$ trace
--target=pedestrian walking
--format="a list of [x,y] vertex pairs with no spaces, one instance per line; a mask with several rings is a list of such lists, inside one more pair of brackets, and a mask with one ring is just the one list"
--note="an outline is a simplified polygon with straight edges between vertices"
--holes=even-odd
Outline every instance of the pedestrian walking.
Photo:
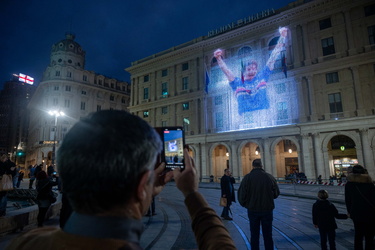
[[330,250],[336,250],[336,245],[335,241],[337,225],[335,219],[335,218],[340,219],[347,219],[349,215],[345,214],[340,214],[333,203],[327,200],[329,196],[327,190],[320,190],[317,195],[319,199],[313,204],[312,213],[312,218],[315,228],[319,228],[320,237],[321,243],[321,249],[326,250],[327,248],[327,237],[330,246]]
[[260,226],[262,226],[262,230],[265,250],[274,250],[274,245],[272,237],[272,232],[273,210],[275,208],[274,201],[280,194],[279,188],[274,177],[272,175],[265,172],[260,159],[255,159],[252,163],[253,169],[250,173],[246,175],[242,181],[238,190],[238,200],[241,206],[247,208],[249,221],[250,221],[251,245],[251,249],[259,249],[259,244]]
[[354,250],[363,250],[363,240],[365,240],[365,250],[374,250],[375,221],[375,187],[371,178],[366,172],[365,168],[361,165],[357,165],[352,168],[352,173],[348,175],[347,179],[348,181],[345,186],[345,201],[347,210],[350,215],[350,217],[353,221],[355,233],[354,244]]
[[227,200],[227,204],[223,209],[221,215],[222,218],[226,220],[232,220],[232,219],[229,215],[230,207],[233,201],[234,203],[235,201],[235,194],[233,185],[235,181],[232,175],[230,169],[226,169],[224,170],[224,174],[222,177],[220,181],[221,187],[221,197],[226,198]]

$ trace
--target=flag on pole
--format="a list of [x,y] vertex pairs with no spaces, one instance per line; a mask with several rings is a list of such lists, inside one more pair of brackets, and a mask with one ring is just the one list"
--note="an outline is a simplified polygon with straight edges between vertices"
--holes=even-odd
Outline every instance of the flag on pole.
[[242,59],[241,60],[241,82],[244,83],[244,72],[243,74],[244,70],[244,65]]
[[19,75],[19,81],[27,83],[32,85],[34,82],[34,78],[31,77],[21,73]]
[[208,86],[210,83],[210,79],[208,73],[206,65],[205,67],[205,93],[208,93]]
[[286,78],[287,78],[287,67],[286,62],[285,51],[282,51],[281,54],[282,72],[283,71]]

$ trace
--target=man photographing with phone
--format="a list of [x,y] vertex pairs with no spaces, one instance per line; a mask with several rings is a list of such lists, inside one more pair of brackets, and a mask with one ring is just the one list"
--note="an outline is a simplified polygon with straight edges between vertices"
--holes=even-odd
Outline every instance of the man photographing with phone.
[[154,170],[157,157],[162,148],[160,137],[155,130],[140,118],[124,111],[104,110],[92,114],[76,123],[67,134],[58,152],[57,164],[60,177],[67,197],[74,211],[68,220],[63,229],[45,227],[32,230],[13,240],[7,249],[141,249],[139,240],[143,230],[142,217],[147,211],[150,205],[152,197],[160,193],[166,183],[173,177],[178,188],[185,197],[185,202],[192,219],[192,227],[195,234],[199,249],[236,249],[230,235],[213,209],[209,207],[206,201],[198,191],[198,181],[194,164],[186,149],[184,150],[185,168],[182,172],[178,169],[162,174],[165,167],[163,162]]

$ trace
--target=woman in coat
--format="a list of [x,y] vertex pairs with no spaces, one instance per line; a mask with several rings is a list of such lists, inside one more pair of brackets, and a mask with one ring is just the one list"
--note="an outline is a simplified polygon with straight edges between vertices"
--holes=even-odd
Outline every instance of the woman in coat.
[[45,171],[41,171],[36,175],[37,183],[36,187],[38,193],[37,198],[37,202],[39,209],[39,213],[37,219],[38,223],[38,227],[42,227],[44,222],[45,216],[48,210],[52,203],[56,201],[56,200],[53,195],[52,188],[54,186],[58,184],[58,183],[53,181],[49,178],[48,177]]
[[223,218],[226,220],[233,220],[231,219],[233,218],[229,217],[229,213],[230,207],[232,202],[235,202],[235,198],[234,189],[233,185],[235,182],[234,178],[231,175],[231,171],[228,169],[224,169],[224,174],[221,179],[221,197],[227,198],[227,206],[222,208],[224,209],[223,210],[221,216]]
[[375,233],[375,187],[371,178],[363,167],[359,165],[353,167],[353,173],[348,175],[348,181],[345,187],[345,199],[347,210],[354,224],[355,233],[354,246],[355,250],[359,249],[363,250],[363,239],[365,239],[365,249],[374,249],[374,243],[373,241]]

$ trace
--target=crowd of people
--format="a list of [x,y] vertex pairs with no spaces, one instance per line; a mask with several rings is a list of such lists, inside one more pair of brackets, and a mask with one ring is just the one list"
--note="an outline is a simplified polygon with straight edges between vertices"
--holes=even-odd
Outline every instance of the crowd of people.
[[[61,183],[55,177],[55,169],[51,167],[44,171],[37,166],[30,168],[30,189],[33,185],[32,178],[35,176],[39,211],[38,220],[38,228],[25,233],[11,242],[7,249],[34,249],[38,248],[49,249],[140,249],[139,241],[142,233],[142,217],[155,215],[155,198],[162,190],[166,183],[173,178],[183,197],[192,222],[192,227],[199,249],[237,249],[222,220],[234,220],[229,215],[231,203],[236,202],[234,186],[235,181],[229,168],[225,169],[224,174],[221,179],[221,197],[227,198],[227,205],[223,207],[221,219],[198,191],[198,179],[194,162],[189,155],[188,150],[184,149],[185,170],[176,169],[166,172],[164,163],[156,162],[163,145],[157,132],[140,118],[123,111],[106,110],[94,113],[78,122],[68,133],[58,151],[57,158],[59,176],[62,185],[63,201],[59,228],[42,226],[49,207],[56,201],[51,188]],[[327,190],[320,190],[317,195],[318,199],[312,206],[312,223],[319,231],[322,249],[327,249],[327,241],[331,249],[335,249],[335,230],[337,226],[335,219],[352,218],[355,232],[354,243],[355,249],[363,249],[363,240],[366,249],[374,249],[375,219],[375,185],[363,166],[356,165],[348,175],[345,190],[345,199],[347,214],[340,214],[334,205],[328,200],[329,196]],[[239,204],[247,209],[250,227],[250,241],[252,249],[259,249],[260,230],[262,230],[265,249],[274,249],[272,231],[274,200],[281,194],[275,178],[264,170],[261,159],[255,159],[252,163],[253,168],[242,180],[237,192]],[[1,156],[0,175],[8,174],[16,177],[17,167],[6,156]],[[4,215],[3,203],[5,195],[1,196],[0,212]],[[90,175],[81,174],[89,171]],[[93,155],[92,152],[102,152]]]

